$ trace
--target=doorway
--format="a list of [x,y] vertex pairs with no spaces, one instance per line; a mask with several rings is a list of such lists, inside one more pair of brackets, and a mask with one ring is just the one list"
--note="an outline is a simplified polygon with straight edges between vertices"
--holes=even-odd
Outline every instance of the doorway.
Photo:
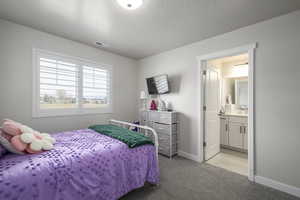
[[205,128],[204,137],[206,144],[204,151],[204,160],[209,164],[243,175],[247,176],[248,150],[248,141],[247,129],[248,125],[247,121],[248,113],[248,54],[241,54],[238,55],[208,60],[205,72],[204,83],[205,92],[204,93],[204,103],[206,107],[204,114],[204,126]]
[[253,107],[254,53],[256,44],[254,44],[199,57],[200,81],[200,121],[199,125],[200,133],[200,146],[199,150],[200,160],[219,167],[244,175],[248,176],[249,180],[253,181],[254,177],[254,145],[253,122],[254,111]]

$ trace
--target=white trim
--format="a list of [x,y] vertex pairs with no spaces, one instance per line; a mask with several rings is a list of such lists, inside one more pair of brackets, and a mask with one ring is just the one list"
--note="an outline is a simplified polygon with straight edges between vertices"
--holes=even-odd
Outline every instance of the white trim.
[[272,188],[276,189],[289,194],[293,195],[297,197],[300,197],[300,188],[293,186],[282,183],[265,177],[259,176],[255,176],[255,182]]
[[197,162],[201,162],[198,155],[191,154],[180,150],[179,149],[178,154],[179,156],[192,160]]
[[113,66],[108,64],[97,62],[92,60],[86,59],[80,57],[72,56],[61,53],[51,51],[43,49],[37,48],[33,48],[33,52],[37,52],[48,55],[51,54],[49,55],[54,55],[59,57],[63,57],[63,59],[70,59],[73,63],[75,59],[76,60],[84,63],[85,62],[96,65],[97,66],[111,67]]
[[39,110],[38,113],[33,113],[33,118],[37,118],[52,117],[62,117],[67,116],[84,115],[103,114],[108,114],[112,113],[112,109],[108,106],[107,107],[99,109],[91,108],[85,108],[81,109],[77,108],[65,109],[53,109],[45,110],[45,112],[42,111],[44,110]]
[[[106,64],[99,63],[78,57],[71,56],[36,48],[32,48],[32,63],[33,67],[32,76],[33,74],[32,81],[33,79],[32,86],[32,118],[47,117],[65,116],[76,115],[99,114],[112,113],[113,111],[113,66]],[[44,110],[39,108],[40,104],[39,105],[40,100],[39,87],[40,87],[39,69],[38,56],[43,55],[48,58],[59,59],[66,62],[71,62],[79,66],[80,73],[80,77],[82,77],[82,66],[87,65],[91,67],[96,67],[102,69],[108,70],[110,75],[109,79],[110,83],[109,84],[110,86],[108,98],[108,105],[101,108],[83,108],[81,103],[82,91],[78,91],[78,107],[74,108],[62,109],[50,109]],[[81,85],[76,89],[82,88],[82,78],[79,78],[78,84]]]
[[37,70],[37,66],[38,66],[36,62],[37,61],[36,54],[37,56],[36,49],[33,49],[32,52],[32,67],[33,65],[32,72],[32,115],[33,117],[37,117],[38,110],[36,105],[38,104],[37,96],[39,96],[38,92],[37,85],[39,85],[39,80]]
[[248,87],[249,98],[248,113],[248,169],[248,178],[250,181],[254,181],[255,164],[254,149],[254,111],[255,113],[254,104],[254,80],[255,58],[255,50],[258,44],[254,43],[254,44],[247,45],[235,48],[217,52],[205,55],[199,56],[197,57],[198,63],[198,71],[199,81],[197,85],[199,93],[198,98],[199,103],[197,107],[199,119],[199,123],[198,127],[199,131],[199,145],[198,147],[199,155],[198,159],[200,163],[204,161],[204,150],[203,146],[204,138],[204,134],[203,125],[204,121],[203,110],[204,86],[203,81],[204,81],[203,77],[202,72],[206,67],[207,60],[209,60],[223,57],[232,56],[244,53],[248,53],[249,57],[248,82],[249,82]]
[[225,50],[212,53],[200,56],[197,56],[197,59],[200,60],[207,60],[214,59],[222,57],[235,56],[233,55],[241,54],[247,52],[251,50],[253,50],[257,47],[257,43],[253,43],[253,44],[246,45],[230,49]]
[[255,169],[255,135],[254,131],[255,121],[254,117],[255,111],[254,94],[255,82],[254,84],[255,58],[255,49],[256,45],[254,45],[253,44],[254,48],[248,49],[248,57],[249,55],[248,62],[248,112],[248,176],[249,180],[254,181]]

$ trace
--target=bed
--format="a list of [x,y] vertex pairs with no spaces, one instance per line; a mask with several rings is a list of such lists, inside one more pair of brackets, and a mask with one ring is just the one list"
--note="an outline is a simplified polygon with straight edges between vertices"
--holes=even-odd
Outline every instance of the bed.
[[155,145],[146,144],[135,148],[130,148],[124,143],[118,140],[98,133],[90,129],[86,129],[57,133],[53,134],[57,141],[54,149],[40,154],[26,155],[21,155],[9,154],[0,159],[0,199],[11,200],[74,200],[78,199],[83,200],[109,200],[118,199],[130,191],[143,186],[147,182],[154,184],[158,184],[159,180],[159,172],[157,154],[157,136],[154,130],[148,127],[135,125],[128,123],[114,120],[110,120],[110,123],[125,126],[136,126],[139,130],[143,129],[145,134],[153,134],[154,141]]

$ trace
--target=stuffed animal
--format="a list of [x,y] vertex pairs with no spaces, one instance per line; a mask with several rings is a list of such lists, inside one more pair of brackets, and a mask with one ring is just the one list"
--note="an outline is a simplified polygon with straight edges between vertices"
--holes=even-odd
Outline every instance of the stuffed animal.
[[46,133],[32,132],[24,132],[24,133],[20,135],[20,139],[23,143],[28,144],[30,145],[30,149],[34,151],[49,150],[51,150],[53,147],[54,142],[55,144],[55,139],[50,136],[50,135]]
[[17,151],[27,153],[39,153],[43,151],[50,150],[53,148],[53,144],[55,143],[55,139],[48,134],[46,133],[40,133],[25,125],[15,122],[11,120],[5,120],[3,124],[2,129],[5,133],[11,136],[10,140],[11,144]]

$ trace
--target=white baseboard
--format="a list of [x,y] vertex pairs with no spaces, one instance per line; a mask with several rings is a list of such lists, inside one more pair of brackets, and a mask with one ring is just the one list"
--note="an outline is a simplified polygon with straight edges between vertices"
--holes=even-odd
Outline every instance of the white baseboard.
[[197,162],[201,162],[199,156],[192,154],[179,150],[178,153],[178,155],[183,157]]
[[[270,187],[286,193],[293,195],[297,197],[300,197],[300,188],[282,183],[265,177],[259,176],[255,176],[254,178],[254,182]],[[192,154],[179,150],[178,153],[178,155],[191,160],[198,162],[202,162],[199,157],[198,155]]]
[[300,197],[300,188],[298,188],[294,186],[288,185],[274,180],[260,176],[255,176],[255,182],[272,188],[276,189],[289,194],[293,195],[297,197]]

